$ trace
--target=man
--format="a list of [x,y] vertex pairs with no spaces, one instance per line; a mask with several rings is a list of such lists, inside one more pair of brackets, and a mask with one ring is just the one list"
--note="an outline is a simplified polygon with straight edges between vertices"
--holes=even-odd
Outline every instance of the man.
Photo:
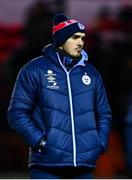
[[68,19],[64,14],[58,14],[54,17],[53,36],[53,44],[48,46],[43,49],[43,55],[27,63],[21,70],[17,78],[15,86],[12,95],[10,105],[8,111],[8,117],[10,125],[22,136],[30,147],[29,160],[30,178],[50,178],[54,179],[65,178],[92,178],[92,170],[96,167],[96,162],[99,157],[105,150],[107,146],[108,138],[110,131],[111,117],[111,113],[106,94],[102,80],[100,75],[94,67],[88,63],[88,57],[86,53],[83,49],[85,34],[85,28],[83,24],[73,19]]

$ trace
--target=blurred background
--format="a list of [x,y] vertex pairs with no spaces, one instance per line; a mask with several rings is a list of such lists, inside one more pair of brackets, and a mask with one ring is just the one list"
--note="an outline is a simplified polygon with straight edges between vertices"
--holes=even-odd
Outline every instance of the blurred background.
[[131,141],[132,137],[132,0],[60,0],[5,0],[7,1],[0,0],[0,163],[0,178],[28,178],[28,172],[27,168],[28,158],[28,148],[22,139],[12,131],[8,124],[6,114],[8,107],[10,98],[16,77],[18,72],[23,65],[34,57],[41,55],[41,49],[49,43],[52,43],[51,35],[52,29],[52,18],[55,13],[62,12],[71,17],[79,20],[85,23],[87,31],[85,46],[85,50],[89,53],[89,62],[93,64],[100,72],[103,78],[111,107],[113,116],[112,129],[109,141],[109,146],[106,154],[101,156],[97,163],[97,167],[94,173],[96,178],[132,178],[132,145]]

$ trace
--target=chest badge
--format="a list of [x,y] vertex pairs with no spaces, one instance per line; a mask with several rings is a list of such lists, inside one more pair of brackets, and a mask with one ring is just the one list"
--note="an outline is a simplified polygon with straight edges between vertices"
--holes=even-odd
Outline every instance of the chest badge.
[[52,89],[59,89],[59,85],[58,87],[56,79],[56,74],[52,72],[54,71],[50,70],[47,70],[47,74],[45,74],[46,77],[48,82],[47,87],[47,88]]
[[82,77],[82,82],[86,85],[90,85],[91,83],[91,79],[87,74],[86,72]]

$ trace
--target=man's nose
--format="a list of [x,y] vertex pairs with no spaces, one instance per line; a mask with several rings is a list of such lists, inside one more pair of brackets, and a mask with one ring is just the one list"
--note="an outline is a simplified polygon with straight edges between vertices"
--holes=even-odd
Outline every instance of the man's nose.
[[80,38],[78,41],[78,44],[82,46],[84,45],[84,41]]

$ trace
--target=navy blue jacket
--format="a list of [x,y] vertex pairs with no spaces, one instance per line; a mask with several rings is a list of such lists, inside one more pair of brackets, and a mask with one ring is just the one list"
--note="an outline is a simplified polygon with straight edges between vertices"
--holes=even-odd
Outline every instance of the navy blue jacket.
[[[81,61],[69,71],[67,72],[64,66],[62,65],[59,54],[52,45],[50,45],[43,50],[43,55],[31,61],[24,66],[19,73],[14,87],[8,111],[8,119],[9,123],[13,129],[22,136],[30,147],[29,160],[29,166],[37,165],[44,166],[82,166],[95,167],[98,158],[105,150],[107,146],[111,123],[111,113],[104,87],[100,74],[94,67],[87,62],[87,57],[85,53]],[[46,144],[42,151],[39,151],[38,147],[38,143],[42,136],[46,136]]]

